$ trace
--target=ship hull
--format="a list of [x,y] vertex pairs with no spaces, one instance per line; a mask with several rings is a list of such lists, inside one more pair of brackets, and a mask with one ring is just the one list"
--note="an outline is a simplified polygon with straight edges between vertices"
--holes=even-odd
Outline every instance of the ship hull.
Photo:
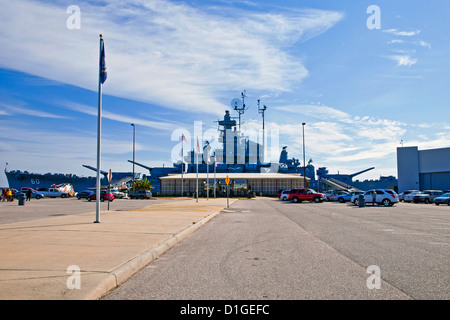
[[[81,177],[70,174],[43,174],[15,171],[5,172],[8,181],[9,187],[19,190],[24,187],[27,187],[35,189],[42,188],[47,188],[53,185],[68,184],[72,184],[74,192],[79,192],[88,189],[94,189],[96,186],[96,177]],[[112,180],[118,180],[131,174],[129,173],[113,173]],[[108,186],[108,181],[106,177],[101,177],[101,186],[104,187]]]

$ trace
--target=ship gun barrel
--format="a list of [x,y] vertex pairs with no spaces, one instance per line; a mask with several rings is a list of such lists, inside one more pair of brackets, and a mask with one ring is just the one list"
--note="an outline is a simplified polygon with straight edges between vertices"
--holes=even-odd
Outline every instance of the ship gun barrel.
[[151,173],[152,169],[152,168],[139,163],[131,160],[128,160],[128,162],[133,163],[146,169],[150,171],[148,172]]
[[[83,167],[87,168],[96,172],[97,172],[97,169],[91,166],[87,165],[83,165]],[[108,173],[102,170],[100,170],[100,173],[106,176],[108,175]]]
[[371,167],[371,168],[366,169],[359,172],[354,173],[349,175],[350,178],[352,178],[356,176],[371,170],[375,169],[375,167]]

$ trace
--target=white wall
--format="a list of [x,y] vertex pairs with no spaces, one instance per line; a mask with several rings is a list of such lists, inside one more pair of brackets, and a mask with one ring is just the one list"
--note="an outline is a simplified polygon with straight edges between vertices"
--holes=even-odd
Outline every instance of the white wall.
[[443,148],[439,149],[423,150],[419,151],[419,172],[422,173],[445,172],[450,172],[450,148]]

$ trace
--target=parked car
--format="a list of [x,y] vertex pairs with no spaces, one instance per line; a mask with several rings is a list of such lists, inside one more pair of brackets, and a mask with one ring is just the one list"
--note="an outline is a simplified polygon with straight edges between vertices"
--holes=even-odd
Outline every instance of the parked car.
[[338,197],[341,196],[348,195],[349,193],[348,191],[342,190],[336,190],[338,191],[334,191],[332,195],[328,196],[327,195],[327,200],[332,201],[337,201]]
[[326,197],[325,199],[326,201],[330,201],[330,199],[334,194],[337,191],[333,190],[328,190],[330,191],[327,191],[324,193]]
[[411,193],[416,192],[414,193],[418,193],[421,191],[419,190],[407,190],[403,192],[398,195],[399,199],[399,201],[405,201],[405,196]]
[[132,193],[129,195],[130,199],[151,199],[152,195],[151,191],[147,190],[136,190],[134,194]]
[[[31,194],[31,198],[39,199],[44,198],[44,196],[43,194],[36,191],[30,188],[28,188],[32,190]],[[15,192],[14,197],[14,198],[18,199],[20,195],[20,194],[24,194],[25,196],[26,197],[28,190],[23,188],[19,191]]]
[[288,200],[295,202],[309,201],[313,201],[317,203],[325,201],[324,200],[325,195],[321,193],[317,193],[315,190],[311,189],[307,189],[301,188],[303,189],[295,189],[291,190],[288,194]]
[[424,191],[420,193],[415,195],[413,198],[413,202],[416,203],[423,203],[421,202],[428,204],[428,203],[432,203],[436,197],[438,197],[443,194],[443,191],[441,190],[424,190]]
[[40,188],[36,191],[42,194],[46,197],[56,198],[57,197],[66,198],[70,197],[69,193],[65,192],[62,192],[55,188]]
[[124,193],[117,190],[112,190],[111,192],[117,200],[118,199],[122,199],[125,195]]
[[438,197],[434,198],[434,202],[436,205],[445,204],[449,205],[450,207],[450,192],[442,194]]
[[408,194],[404,195],[403,200],[404,198],[404,202],[408,202],[409,203],[413,201],[414,196],[421,193],[420,191],[415,191],[413,192],[412,192]]
[[362,194],[365,192],[361,191],[352,191],[344,194],[339,195],[334,197],[334,201],[338,201],[340,203],[350,202],[353,196]]
[[83,198],[87,198],[86,199],[93,193],[95,192],[91,190],[83,190],[85,191],[78,192],[77,195],[76,195],[79,200]]
[[[376,200],[375,200],[378,205],[382,204],[384,206],[391,206],[399,202],[398,196],[395,192],[395,191],[388,189],[373,189],[367,191],[363,193],[364,199],[366,203],[372,203],[372,195],[375,191],[376,193]],[[361,195],[355,195],[353,196],[352,197],[351,202],[358,206],[359,203],[359,196]]]
[[[104,200],[113,201],[114,199],[114,195],[111,193],[107,191],[100,191],[100,201],[106,201]],[[96,199],[96,192],[94,192],[88,196],[87,199],[89,201],[97,200]]]
[[279,196],[278,196],[280,200],[284,201],[288,200],[288,193],[291,191],[289,190],[285,190],[281,191]]

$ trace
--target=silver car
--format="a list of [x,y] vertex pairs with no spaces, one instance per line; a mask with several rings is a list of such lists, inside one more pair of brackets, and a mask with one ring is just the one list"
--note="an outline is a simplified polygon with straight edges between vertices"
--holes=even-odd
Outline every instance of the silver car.
[[151,191],[147,190],[137,190],[133,195],[133,193],[129,195],[130,199],[151,199],[152,195]]
[[406,196],[411,193],[414,192],[418,193],[421,191],[419,190],[407,190],[403,192],[398,195],[399,201],[405,201],[405,196]]
[[445,204],[446,204],[450,206],[450,193],[444,193],[438,197],[434,198],[434,202],[436,205]]

